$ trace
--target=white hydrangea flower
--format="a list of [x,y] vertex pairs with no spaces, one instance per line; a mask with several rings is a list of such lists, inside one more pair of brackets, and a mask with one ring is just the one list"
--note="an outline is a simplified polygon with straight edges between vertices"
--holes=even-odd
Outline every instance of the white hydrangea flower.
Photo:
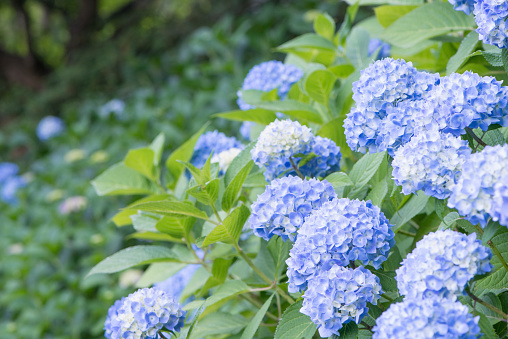
[[224,174],[233,160],[242,150],[242,148],[238,148],[234,147],[234,148],[229,149],[222,152],[218,154],[214,154],[212,157],[211,162],[214,163],[218,163],[221,172]]

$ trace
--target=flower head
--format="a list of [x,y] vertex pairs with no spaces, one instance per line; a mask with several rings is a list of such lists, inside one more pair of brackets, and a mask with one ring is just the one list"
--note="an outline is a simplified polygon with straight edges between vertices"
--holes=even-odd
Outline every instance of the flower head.
[[87,198],[83,196],[72,196],[74,197],[70,197],[65,200],[60,204],[58,209],[60,214],[65,215],[67,215],[74,212],[77,212],[85,208],[87,204]]
[[475,0],[474,10],[475,20],[478,26],[476,32],[478,32],[480,40],[488,44],[496,46],[500,48],[508,48],[508,27],[507,23],[508,15],[508,3],[503,0]]
[[162,338],[158,333],[161,329],[165,329],[178,332],[183,325],[186,313],[180,307],[179,303],[169,294],[157,288],[145,288],[137,291],[113,305],[108,312],[108,317],[105,323],[105,334],[108,339],[139,338],[156,339]]
[[300,312],[309,316],[318,327],[318,331],[323,338],[332,336],[332,334],[339,335],[339,330],[348,322],[353,321],[358,324],[368,312],[367,302],[376,305],[378,300],[383,292],[378,278],[368,270],[361,266],[354,269],[346,268],[335,265],[328,270],[321,271],[309,281],[307,290],[303,296],[303,306]]
[[452,4],[453,5],[455,10],[464,12],[464,13],[468,15],[472,13],[474,8],[475,2],[477,1],[473,0],[448,0],[450,4]]
[[19,189],[27,185],[27,181],[24,177],[18,176],[11,176],[2,182],[0,186],[0,199],[6,203],[10,205],[14,205],[18,204],[18,200],[17,193]]
[[450,230],[445,230],[428,234],[416,244],[415,248],[403,261],[401,266],[396,272],[396,279],[400,293],[408,298],[424,298],[436,296],[449,298],[453,298],[462,293],[468,281],[476,275],[490,272],[491,268],[490,259],[492,255],[489,249],[483,246],[480,240],[476,239],[476,232],[468,235]]
[[242,151],[243,147],[244,146],[240,147],[234,147],[227,150],[221,152],[212,156],[211,163],[219,163],[220,175],[224,175],[229,166],[235,157]]
[[215,154],[219,154],[223,152],[232,148],[238,148],[242,149],[243,145],[234,137],[228,137],[224,134],[215,130],[215,131],[202,134],[198,139],[195,145],[193,155],[191,159],[191,163],[196,167],[201,168],[206,162],[212,152]]
[[372,38],[369,42],[368,49],[368,56],[371,56],[379,49],[376,56],[376,60],[380,60],[389,57],[391,52],[391,45],[381,40],[376,38]]
[[193,276],[196,272],[201,266],[196,264],[189,264],[165,280],[161,282],[154,284],[154,287],[164,291],[166,293],[174,297],[175,301],[180,299],[185,288],[188,284]]
[[0,163],[0,184],[1,184],[6,180],[11,177],[15,176],[19,171],[19,167],[15,164],[10,162],[2,162],[4,163]]
[[473,224],[480,224],[482,228],[486,226],[492,206],[496,183],[508,173],[508,145],[489,146],[485,147],[481,152],[471,154],[467,159],[467,166],[463,167],[461,175],[456,184],[451,188],[452,192],[448,202],[449,208],[456,208],[460,214]]
[[307,285],[307,281],[320,270],[325,270],[334,265],[345,266],[349,265],[351,261],[360,260],[364,265],[371,264],[377,269],[386,259],[390,249],[394,243],[394,234],[388,221],[380,209],[369,201],[352,200],[345,198],[325,202],[320,208],[313,211],[305,220],[304,224],[298,231],[297,239],[286,262],[288,266],[287,272],[289,283],[288,291],[293,292],[304,290]]
[[474,317],[468,311],[468,307],[457,301],[433,297],[428,299],[406,299],[402,302],[392,304],[387,311],[383,312],[377,319],[374,329],[373,339],[396,339],[419,338],[423,339],[432,338],[446,338],[469,339],[480,337],[479,316]]
[[402,186],[402,193],[407,194],[414,193],[419,190],[423,190],[426,195],[434,196],[439,199],[446,199],[451,193],[451,186],[457,181],[466,158],[471,152],[467,142],[451,135],[441,133],[436,130],[431,131],[425,131],[416,135],[407,143],[396,151],[392,162],[393,170],[392,174],[396,184]]
[[501,179],[494,185],[494,194],[492,200],[492,204],[489,213],[494,221],[499,221],[500,225],[508,226],[508,172],[501,177]]
[[326,181],[320,181],[315,179],[303,180],[298,177],[289,176],[273,180],[266,188],[265,192],[258,196],[256,201],[251,205],[252,212],[249,218],[249,222],[254,232],[254,234],[268,241],[273,235],[280,235],[285,242],[288,239],[295,241],[296,233],[313,210],[320,208],[324,203],[336,197],[336,194],[331,184]]
[[61,134],[65,129],[65,125],[62,119],[55,116],[45,116],[39,123],[36,130],[37,137],[42,141],[45,141],[49,139],[57,136]]
[[125,103],[123,100],[119,99],[112,99],[102,106],[100,107],[99,112],[100,117],[105,118],[109,118],[112,114],[118,118],[121,118],[125,109]]
[[[340,171],[340,162],[342,155],[340,151],[340,147],[337,146],[335,142],[330,139],[317,136],[313,138],[311,145],[310,153],[314,153],[315,157],[311,158],[307,163],[298,167],[303,175],[309,177],[324,177],[333,172]],[[295,161],[300,166],[300,158],[296,158]]]

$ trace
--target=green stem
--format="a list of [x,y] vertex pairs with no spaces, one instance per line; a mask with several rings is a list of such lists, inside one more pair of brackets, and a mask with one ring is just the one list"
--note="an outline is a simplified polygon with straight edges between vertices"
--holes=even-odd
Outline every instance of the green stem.
[[471,128],[467,127],[465,129],[468,134],[479,144],[486,148],[487,144],[483,142],[483,140],[476,135],[472,130]]
[[290,155],[289,159],[292,166],[295,171],[300,178],[304,180],[305,178],[301,172],[298,167],[295,163],[292,157]]
[[369,332],[373,333],[373,326],[368,325],[368,324],[363,321],[359,324],[361,324],[366,328],[364,329],[371,331]]
[[469,289],[465,289],[466,292],[468,296],[472,298],[475,302],[479,303],[484,306],[501,316],[505,322],[508,322],[508,314],[504,313],[503,311],[492,305],[477,297],[470,292]]
[[389,297],[385,294],[383,294],[382,297],[390,301],[391,302],[395,301],[394,300],[393,298]]
[[494,244],[490,239],[487,243],[491,248],[502,264],[508,273],[508,265],[504,259],[502,255]]
[[[262,307],[264,305],[247,294],[240,294],[239,297],[243,298],[258,308],[258,309]],[[266,315],[270,318],[278,322],[281,319],[272,313],[268,311],[267,310]]]
[[405,235],[412,237],[416,237],[416,233],[414,233],[402,230],[399,229],[397,232],[397,233]]
[[213,211],[219,222],[219,224],[222,223],[222,220],[219,214],[218,213],[218,212],[214,205],[212,204],[211,206]]

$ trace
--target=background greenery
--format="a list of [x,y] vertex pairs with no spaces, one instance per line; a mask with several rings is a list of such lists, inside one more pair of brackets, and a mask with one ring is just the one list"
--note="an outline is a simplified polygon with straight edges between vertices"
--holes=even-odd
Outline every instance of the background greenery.
[[[340,20],[346,6],[342,3],[304,0],[298,1],[226,1],[214,2],[202,0],[156,1],[98,0],[90,23],[81,17],[85,1],[31,0],[0,1],[0,161],[15,161],[33,180],[22,192],[19,206],[0,205],[0,286],[0,330],[3,338],[98,338],[103,336],[102,329],[107,310],[113,301],[131,291],[129,276],[95,276],[83,281],[84,275],[103,258],[135,242],[125,237],[131,230],[117,228],[108,220],[127,200],[97,198],[88,182],[107,167],[123,158],[125,150],[144,144],[161,132],[165,133],[167,150],[173,149],[205,122],[210,114],[235,108],[235,94],[250,67],[260,61],[283,57],[271,48],[297,35],[310,30],[316,11],[327,11]],[[39,142],[34,135],[38,120],[47,115],[58,115],[66,121],[67,133],[46,143]],[[81,194],[89,198],[85,210],[67,216],[59,214],[58,207],[64,198]],[[115,97],[127,102],[123,118],[99,116],[100,107]],[[216,126],[228,131],[239,124],[215,119]]]

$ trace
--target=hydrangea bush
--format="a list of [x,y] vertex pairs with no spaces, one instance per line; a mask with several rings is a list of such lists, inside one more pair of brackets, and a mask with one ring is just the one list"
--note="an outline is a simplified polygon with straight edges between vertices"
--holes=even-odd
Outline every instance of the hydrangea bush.
[[[476,1],[473,15],[471,1],[434,1],[395,12],[402,17],[395,21],[390,6],[375,11],[378,24],[385,27],[382,42],[371,20],[352,27],[359,4],[349,7],[346,19],[337,31],[333,17],[314,13],[314,31],[278,46],[287,56],[286,62],[272,61],[255,66],[247,75],[238,94],[240,109],[213,116],[261,125],[259,135],[250,129],[251,143],[245,145],[217,130],[209,133],[205,127],[170,153],[161,167],[161,156],[165,154],[164,139],[155,139],[149,146],[130,151],[125,159],[92,182],[98,194],[144,194],[113,218],[127,218],[147,242],[115,253],[95,266],[89,274],[116,272],[139,265],[149,265],[142,277],[143,283],[169,292],[159,292],[163,305],[141,302],[148,290],[143,289],[111,306],[105,325],[106,335],[134,330],[134,338],[149,338],[165,327],[170,332],[163,335],[181,338],[308,338],[317,337],[376,338],[475,338],[481,336],[499,338],[506,334],[506,293],[508,227],[507,91],[501,80],[506,78],[507,52],[478,44],[480,38],[499,36],[505,25],[499,19],[484,27],[473,22],[483,20],[477,8],[487,8],[488,17],[503,16],[504,2]],[[419,34],[437,15],[447,20],[447,31]],[[122,191],[111,190],[111,178],[122,179]],[[168,295],[180,296],[181,306],[166,300]],[[153,305],[169,311],[158,314]],[[245,124],[235,135],[245,134]],[[176,317],[168,324],[166,314]],[[388,58],[386,46],[392,47]]]

